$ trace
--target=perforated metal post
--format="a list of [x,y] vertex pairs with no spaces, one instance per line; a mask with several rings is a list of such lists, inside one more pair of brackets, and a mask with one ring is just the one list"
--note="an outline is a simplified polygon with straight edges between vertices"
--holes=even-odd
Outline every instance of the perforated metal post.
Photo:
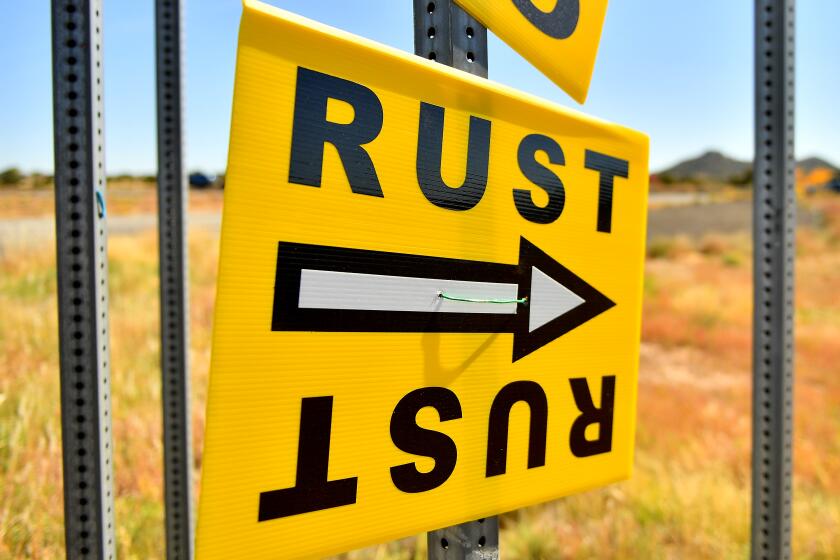
[[56,238],[64,499],[66,557],[111,559],[115,556],[113,476],[110,405],[108,311],[108,280],[103,121],[102,44],[102,13],[100,0],[52,0],[52,33]]
[[[414,32],[415,54],[485,78],[487,77],[487,29],[449,0],[414,0]],[[499,526],[497,516],[428,532],[428,559],[433,560],[499,560]]]
[[186,247],[187,190],[182,161],[182,39],[182,0],[156,0],[156,56],[157,78],[158,159],[161,354],[163,422],[166,546],[168,559],[190,560],[193,556],[192,469],[191,424],[189,399],[188,286],[187,251]]
[[450,0],[414,0],[414,34],[415,54],[485,78],[487,77],[487,29]]
[[796,212],[794,137],[794,76],[795,0],[755,0],[755,128],[754,203],[754,341],[752,527],[752,558],[758,560],[790,559],[791,555],[791,485],[792,463],[794,273]]

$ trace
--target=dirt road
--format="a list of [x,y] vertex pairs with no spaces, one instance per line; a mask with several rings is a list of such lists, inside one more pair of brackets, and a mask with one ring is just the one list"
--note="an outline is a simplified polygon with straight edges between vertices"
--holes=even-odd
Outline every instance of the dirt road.
[[[46,244],[55,244],[55,226],[53,217],[30,218],[4,219],[0,220],[0,256],[8,252],[36,247]],[[129,235],[157,227],[157,216],[153,214],[129,215],[108,217],[108,228],[109,236]],[[194,212],[189,215],[190,226],[216,231],[220,228],[221,216],[219,212]]]
[[650,210],[648,218],[648,239],[678,235],[684,235],[695,238],[711,233],[724,233],[747,232],[751,228],[752,218],[752,201],[739,201],[739,202],[673,206]]

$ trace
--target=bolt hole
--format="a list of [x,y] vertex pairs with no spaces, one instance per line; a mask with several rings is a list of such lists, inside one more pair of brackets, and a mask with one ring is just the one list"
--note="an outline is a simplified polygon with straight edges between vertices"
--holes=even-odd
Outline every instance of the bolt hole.
[[467,61],[471,63],[474,63],[475,61],[475,56],[473,52],[468,52],[466,56]]
[[448,540],[444,538],[442,538],[440,542],[442,548],[446,550],[448,549],[449,545]]
[[467,26],[465,31],[466,33],[467,38],[472,39],[474,36],[474,30],[471,26]]
[[429,39],[434,39],[434,38],[436,34],[436,30],[434,27],[430,27],[427,31],[427,35]]
[[431,14],[435,11],[435,3],[433,2],[429,2],[427,5],[427,11],[430,15]]
[[428,58],[431,60],[436,60],[436,53],[433,51],[429,53]]

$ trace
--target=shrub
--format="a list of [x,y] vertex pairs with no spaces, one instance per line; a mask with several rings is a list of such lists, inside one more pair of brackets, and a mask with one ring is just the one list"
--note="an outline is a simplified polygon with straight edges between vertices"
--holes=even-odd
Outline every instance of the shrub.
[[0,185],[7,186],[13,186],[19,184],[23,179],[23,175],[18,168],[13,167],[7,169],[0,172]]
[[725,239],[717,235],[711,234],[704,237],[699,244],[699,250],[703,255],[710,256],[716,256],[724,254],[729,247]]
[[51,175],[47,175],[40,173],[33,173],[30,175],[32,188],[38,189],[47,187],[51,185],[53,181],[53,177]]
[[667,237],[657,238],[649,242],[647,248],[647,254],[650,259],[674,259],[682,257],[692,252],[693,247],[691,241],[687,238],[683,236],[676,236],[674,237]]

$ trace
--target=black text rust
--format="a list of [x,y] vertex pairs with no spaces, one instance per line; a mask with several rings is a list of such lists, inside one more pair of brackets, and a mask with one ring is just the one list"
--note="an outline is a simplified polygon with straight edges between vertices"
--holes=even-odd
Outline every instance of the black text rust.
[[[615,396],[615,376],[605,376],[601,378],[600,404],[596,406],[587,378],[570,378],[570,389],[578,414],[569,429],[568,439],[562,436],[549,439],[548,428],[549,405],[547,395],[538,383],[525,380],[509,383],[498,392],[491,404],[488,418],[485,477],[503,476],[508,470],[509,419],[513,406],[520,402],[527,403],[530,413],[528,440],[527,470],[545,466],[547,445],[567,445],[572,455],[582,458],[611,452]],[[295,486],[287,488],[262,492],[259,497],[258,522],[354,504],[357,500],[357,477],[329,480],[330,439],[332,423],[333,396],[302,398]],[[406,493],[426,492],[442,486],[455,470],[458,457],[457,443],[445,433],[418,426],[416,419],[420,410],[429,407],[437,412],[440,422],[456,421],[462,417],[461,405],[456,393],[444,387],[423,387],[410,392],[395,405],[390,422],[390,434],[393,445],[404,452],[434,459],[434,467],[427,472],[421,471],[414,462],[390,466],[390,476],[395,488]],[[585,429],[597,425],[597,437],[588,440]]]
[[[325,143],[329,143],[336,149],[352,190],[356,194],[378,197],[384,196],[374,162],[365,147],[380,134],[384,121],[383,108],[379,99],[373,91],[363,85],[341,78],[299,67],[297,75],[289,173],[289,183],[317,187],[321,186]],[[438,207],[455,211],[464,211],[474,208],[482,199],[487,189],[492,122],[474,115],[470,117],[467,146],[465,179],[461,185],[448,185],[441,176],[445,108],[426,102],[420,102],[417,151],[415,160],[417,186],[428,201]],[[521,171],[532,185],[512,185],[512,201],[519,214],[526,220],[541,224],[550,224],[560,217],[566,204],[566,188],[556,173],[538,161],[535,154],[544,153],[551,164],[565,166],[566,160],[563,149],[556,140],[542,134],[530,134],[520,140],[517,152],[517,161]],[[598,188],[591,191],[598,199],[598,211],[595,223],[597,232],[608,233],[612,232],[614,183],[616,177],[627,178],[629,173],[629,161],[591,150],[585,149],[585,168],[597,173]],[[354,115],[350,123],[335,123],[327,119],[328,99],[340,100],[352,106]],[[548,202],[542,206],[533,202],[532,191],[535,186],[548,194]],[[593,173],[592,187],[597,177]]]

